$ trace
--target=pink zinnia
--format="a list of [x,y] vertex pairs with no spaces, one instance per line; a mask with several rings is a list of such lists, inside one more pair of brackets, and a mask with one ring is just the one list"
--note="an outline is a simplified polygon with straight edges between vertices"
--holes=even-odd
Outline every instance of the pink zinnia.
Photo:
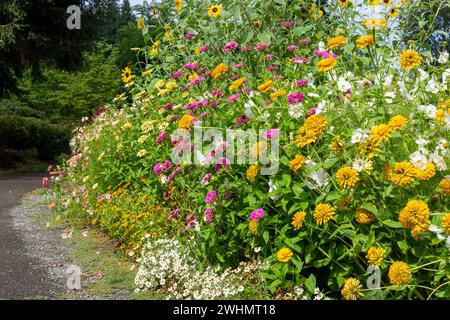
[[217,198],[217,194],[216,190],[212,190],[208,192],[205,198],[205,203],[208,205],[214,202]]
[[169,220],[174,218],[175,217],[179,215],[180,211],[180,209],[178,208],[172,212],[168,217]]
[[279,129],[270,129],[264,132],[266,133],[264,134],[266,139],[270,139],[270,138],[279,136]]
[[194,33],[189,33],[184,36],[185,39],[189,39],[194,38],[192,37],[196,34]]
[[234,50],[238,45],[238,43],[234,41],[230,41],[232,42],[228,42],[223,48],[224,51],[227,52]]
[[298,87],[302,87],[307,85],[308,84],[308,80],[304,79],[304,80],[297,81],[296,86]]
[[209,173],[207,174],[201,179],[200,184],[202,185],[206,185],[209,181],[212,175],[213,174]]
[[299,64],[305,63],[309,63],[311,60],[309,58],[299,57],[294,57],[290,59],[292,60],[292,61]]
[[239,125],[243,124],[244,123],[248,122],[252,119],[245,115],[241,117],[236,120],[236,124]]
[[176,79],[180,77],[181,77],[181,76],[183,72],[183,70],[179,70],[175,72],[173,74],[172,72],[171,78]]
[[299,42],[302,44],[306,45],[310,43],[311,41],[307,39],[301,39]]
[[253,221],[257,222],[265,215],[265,211],[263,209],[259,208],[251,212],[250,217],[250,219],[255,220]]
[[249,51],[253,49],[253,46],[243,46],[242,48],[241,46],[241,51],[245,52]]
[[200,47],[200,51],[203,52],[207,52],[209,48],[209,45],[203,45],[205,46]]
[[237,64],[236,64],[232,67],[236,69],[238,68],[240,68],[246,65],[243,63],[239,63]]
[[287,98],[289,104],[298,104],[302,102],[304,97],[302,93],[290,93]]
[[261,43],[259,44],[254,48],[259,51],[264,51],[267,47],[268,49],[268,44],[264,43]]
[[292,27],[296,24],[294,23],[296,22],[290,21],[286,22],[282,22],[281,25],[283,27],[287,27],[285,28]]
[[288,47],[287,45],[287,50],[292,52],[298,49],[298,46],[294,45],[289,45]]
[[209,224],[213,222],[214,218],[214,208],[207,208],[204,212],[204,220],[205,224]]
[[226,101],[229,103],[233,103],[233,102],[237,101],[240,96],[240,94],[238,93],[236,94],[234,94],[229,97],[228,97]]
[[161,132],[160,132],[157,138],[155,143],[158,144],[162,143],[168,134],[168,132],[167,131],[163,131]]
[[278,68],[279,67],[273,66],[269,66],[265,69],[271,72],[276,71]]
[[307,111],[308,116],[310,116],[316,114],[317,110],[317,108],[315,107],[311,108]]

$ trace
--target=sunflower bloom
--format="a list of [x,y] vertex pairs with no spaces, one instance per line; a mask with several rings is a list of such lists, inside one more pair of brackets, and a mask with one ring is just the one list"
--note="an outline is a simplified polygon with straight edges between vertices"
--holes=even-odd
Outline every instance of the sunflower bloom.
[[122,71],[122,80],[125,84],[126,83],[130,82],[132,78],[132,74],[131,70],[127,65]]
[[359,182],[359,178],[358,173],[356,170],[351,167],[347,166],[344,166],[339,169],[336,174],[336,177],[338,185],[342,188],[349,189],[353,187]]
[[302,155],[296,155],[294,159],[290,161],[290,166],[291,170],[295,173],[304,165],[306,160],[304,156]]
[[392,2],[392,0],[381,0],[381,3],[385,6],[390,6]]
[[222,11],[222,6],[220,5],[211,5],[208,9],[208,16],[213,18],[217,18],[221,15]]
[[313,217],[315,222],[320,225],[326,223],[330,220],[331,220],[335,213],[336,209],[327,204],[319,203],[316,207],[314,211]]
[[292,250],[286,247],[282,248],[277,252],[276,257],[279,262],[286,263],[292,258],[293,254]]
[[408,49],[408,50],[403,51],[400,55],[400,63],[402,70],[408,70],[421,65],[422,59],[418,53],[416,51]]
[[183,1],[181,0],[175,0],[174,9],[178,11],[182,9],[183,5]]
[[386,251],[383,248],[379,247],[373,247],[369,248],[366,255],[366,259],[371,266],[380,266],[385,256]]
[[391,284],[396,285],[404,285],[408,284],[411,280],[412,276],[407,263],[400,261],[395,261],[390,267],[389,269],[388,276]]
[[375,43],[375,39],[373,35],[365,35],[367,36],[362,36],[357,38],[356,40],[356,44],[357,48],[364,48],[364,47],[373,45]]
[[390,17],[392,18],[396,18],[399,14],[399,10],[397,5],[396,5],[392,6],[392,7],[389,12]]
[[363,295],[361,291],[362,287],[362,285],[358,279],[350,277],[346,279],[343,288],[341,292],[343,299],[348,300],[356,300]]
[[294,226],[295,230],[299,230],[302,226],[307,214],[307,213],[303,211],[299,211],[295,213],[291,224]]
[[393,130],[395,130],[402,129],[408,122],[408,121],[404,116],[400,115],[395,115],[390,119],[388,123],[388,127]]
[[325,72],[333,69],[335,66],[337,62],[337,60],[331,56],[330,57],[323,59],[320,60],[317,64],[317,68],[319,72]]

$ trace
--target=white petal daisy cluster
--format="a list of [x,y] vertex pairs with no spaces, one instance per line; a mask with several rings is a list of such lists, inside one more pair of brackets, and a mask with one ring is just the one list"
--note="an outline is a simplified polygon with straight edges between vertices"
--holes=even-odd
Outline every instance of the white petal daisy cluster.
[[137,291],[143,291],[150,290],[164,293],[168,299],[193,299],[197,300],[214,299],[220,299],[232,297],[244,291],[245,287],[249,282],[260,281],[255,272],[258,265],[257,261],[247,262],[241,262],[239,266],[233,269],[229,268],[222,271],[216,268],[208,267],[204,270],[200,271],[197,263],[191,254],[192,247],[183,247],[181,243],[175,239],[160,239],[146,243],[141,256],[138,260],[140,264],[135,280],[137,287]]

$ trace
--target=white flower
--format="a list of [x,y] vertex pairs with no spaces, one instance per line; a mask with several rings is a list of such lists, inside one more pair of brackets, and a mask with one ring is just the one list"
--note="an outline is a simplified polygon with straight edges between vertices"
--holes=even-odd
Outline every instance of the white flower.
[[167,179],[168,179],[166,175],[162,175],[161,178],[161,180],[160,180],[162,184],[166,184],[167,183]]
[[[273,192],[273,191],[277,190],[277,187],[271,179],[270,178],[268,183],[269,187],[269,193]],[[271,197],[272,200],[276,200],[280,198],[280,196],[278,195],[274,196]]]
[[445,70],[442,75],[442,83],[445,84],[446,84],[447,80],[448,77],[449,79],[450,75],[450,68],[449,68]]
[[313,189],[321,188],[325,186],[329,183],[329,176],[327,172],[322,168],[320,168],[312,172],[306,177],[305,182],[308,188]]
[[362,172],[363,170],[368,169],[371,165],[370,161],[365,160],[360,158],[361,157],[356,157],[352,164],[353,169],[354,169],[358,172]]
[[370,135],[370,134],[369,130],[365,130],[360,128],[357,128],[352,135],[351,139],[351,143],[353,144],[358,143],[363,143],[369,139]]
[[390,75],[386,76],[384,81],[383,86],[387,88],[391,87],[393,78],[393,75],[392,74],[388,74]]
[[441,64],[445,64],[448,60],[449,56],[449,53],[445,51],[443,52],[441,52],[439,57],[437,61]]
[[326,107],[328,102],[325,100],[323,100],[317,105],[315,114],[320,114],[326,111]]
[[388,91],[390,92],[386,92],[384,96],[387,99],[385,99],[387,103],[392,103],[393,100],[392,99],[396,97],[396,93],[393,91]]
[[351,85],[344,77],[340,77],[339,76],[337,85],[339,90],[343,92],[348,91],[346,90],[351,89],[352,86]]
[[321,40],[318,44],[318,48],[320,51],[324,51],[326,50],[325,43],[322,41]]
[[427,165],[428,160],[426,156],[421,153],[420,151],[416,151],[410,155],[410,161],[416,169],[425,170]]
[[447,166],[443,157],[439,155],[437,151],[434,151],[430,156],[430,161],[432,161],[435,165],[437,169],[441,171],[445,171],[447,168]]
[[435,106],[430,104],[431,105],[422,105],[418,106],[418,110],[423,113],[429,118],[434,118],[436,113],[437,109]]
[[435,225],[433,225],[431,224],[428,228],[429,231],[432,232],[438,233],[442,233],[442,229]]
[[426,91],[430,92],[434,94],[437,94],[439,91],[439,85],[435,80],[434,78],[430,78],[432,79],[427,82]]
[[247,117],[252,118],[253,118],[253,107],[256,107],[255,103],[251,100],[248,101],[248,102],[244,104],[244,109],[245,109],[244,113]]
[[289,113],[293,118],[297,119],[303,116],[304,110],[303,106],[300,102],[299,104],[296,104],[290,105],[289,109]]
[[263,249],[260,247],[255,247],[254,250],[255,253],[257,253],[261,251]]

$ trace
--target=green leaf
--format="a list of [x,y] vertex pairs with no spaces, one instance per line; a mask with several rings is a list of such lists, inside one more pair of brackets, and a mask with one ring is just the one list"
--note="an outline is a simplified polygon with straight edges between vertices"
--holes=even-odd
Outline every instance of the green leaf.
[[394,221],[389,219],[382,222],[382,223],[387,226],[391,228],[403,228],[402,224],[400,222],[396,221]]
[[296,257],[293,257],[291,260],[294,264],[296,268],[296,272],[300,273],[302,269],[304,264],[302,260],[301,262],[301,259]]
[[310,274],[310,275],[306,280],[304,284],[306,288],[310,293],[314,293],[315,292],[316,284],[316,276],[315,278],[314,274]]
[[265,242],[266,243],[270,242],[269,241],[270,236],[268,231],[264,231],[263,234],[263,238]]

